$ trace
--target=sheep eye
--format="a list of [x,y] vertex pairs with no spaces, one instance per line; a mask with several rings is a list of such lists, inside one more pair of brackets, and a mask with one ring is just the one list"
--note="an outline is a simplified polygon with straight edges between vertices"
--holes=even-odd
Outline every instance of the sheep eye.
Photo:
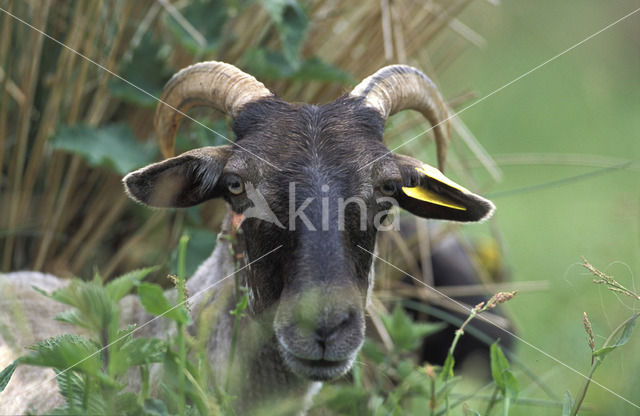
[[381,193],[387,196],[393,196],[396,192],[396,183],[392,181],[387,181],[382,184],[380,188]]
[[242,194],[245,190],[244,184],[242,180],[242,179],[237,176],[233,176],[229,177],[227,181],[227,188],[231,194],[236,195]]

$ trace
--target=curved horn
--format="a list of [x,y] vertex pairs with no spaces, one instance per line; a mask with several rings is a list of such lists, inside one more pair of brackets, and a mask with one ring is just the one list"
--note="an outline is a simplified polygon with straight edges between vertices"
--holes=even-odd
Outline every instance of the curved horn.
[[162,153],[166,157],[172,157],[176,131],[186,110],[194,106],[209,106],[233,117],[238,114],[243,105],[260,98],[273,95],[263,84],[250,75],[245,73],[232,65],[220,62],[210,61],[195,64],[181,70],[172,77],[166,85],[155,114],[154,125]]
[[443,170],[449,139],[449,117],[446,105],[436,86],[424,73],[417,69],[406,65],[392,65],[384,67],[362,81],[351,91],[351,95],[357,97],[364,97],[364,105],[373,108],[386,120],[389,116],[406,109],[412,109],[421,112],[429,121],[433,127],[437,148],[438,167]]

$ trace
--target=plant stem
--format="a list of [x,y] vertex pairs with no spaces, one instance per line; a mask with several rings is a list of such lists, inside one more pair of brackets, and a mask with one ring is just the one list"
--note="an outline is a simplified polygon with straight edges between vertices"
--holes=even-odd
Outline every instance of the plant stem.
[[[595,371],[602,362],[604,358],[600,357],[595,357],[595,360],[594,360],[580,394],[579,399],[575,403],[570,416],[576,416],[580,407],[586,396],[587,390],[592,379],[592,377]],[[614,329],[605,341],[601,349],[607,347],[610,343],[615,335],[625,326],[631,321],[637,318],[637,314],[634,314],[621,323],[618,327]]]
[[[177,382],[179,391],[178,408],[178,413],[184,416],[186,407],[185,396],[185,378],[186,364],[185,325],[178,321],[178,335],[177,333],[179,366],[177,377]],[[184,235],[180,238],[179,246],[177,278],[178,302],[180,304],[185,301],[185,277],[186,249],[190,236]],[[181,306],[183,309],[185,306]]]

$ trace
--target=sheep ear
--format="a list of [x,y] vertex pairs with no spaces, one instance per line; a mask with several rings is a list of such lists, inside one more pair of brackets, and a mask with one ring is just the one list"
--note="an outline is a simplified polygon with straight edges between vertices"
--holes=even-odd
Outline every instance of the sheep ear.
[[231,146],[221,146],[217,147],[205,147],[189,151],[175,157],[150,165],[128,174],[123,180],[127,194],[136,201],[152,207],[189,207],[218,196],[217,184],[223,169],[231,153]]
[[402,155],[394,155],[403,179],[403,186],[396,194],[396,199],[401,207],[420,217],[468,222],[485,220],[493,214],[495,207],[492,202],[475,194],[448,178],[439,170],[418,160]]

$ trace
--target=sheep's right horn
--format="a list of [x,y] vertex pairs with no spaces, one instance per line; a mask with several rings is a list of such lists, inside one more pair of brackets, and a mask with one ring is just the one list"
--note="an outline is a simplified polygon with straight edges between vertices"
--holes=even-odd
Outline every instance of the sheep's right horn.
[[436,86],[424,73],[417,69],[406,65],[392,65],[384,67],[362,81],[352,90],[351,95],[364,98],[363,104],[374,109],[386,120],[389,116],[406,109],[413,109],[422,113],[429,121],[433,127],[437,148],[438,165],[441,171],[444,167],[449,138],[448,111],[445,103]]
[[211,61],[194,64],[177,72],[166,85],[155,113],[154,125],[162,153],[166,157],[172,157],[176,131],[185,111],[194,106],[209,106],[233,117],[238,114],[243,105],[261,98],[273,95],[261,82],[232,65],[220,62]]

